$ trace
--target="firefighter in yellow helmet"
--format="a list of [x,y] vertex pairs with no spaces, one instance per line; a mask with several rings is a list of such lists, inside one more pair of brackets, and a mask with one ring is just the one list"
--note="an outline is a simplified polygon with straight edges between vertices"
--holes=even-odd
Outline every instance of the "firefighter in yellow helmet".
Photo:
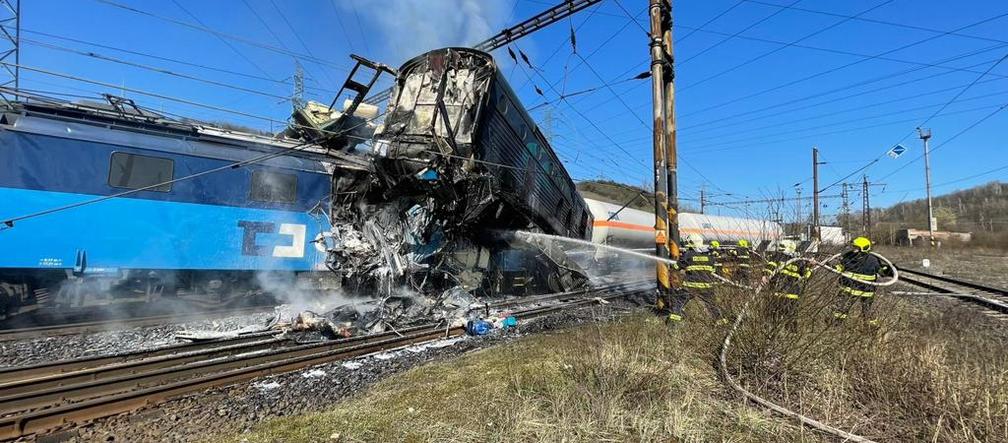
[[854,303],[860,303],[861,315],[864,321],[873,326],[878,326],[878,320],[874,317],[873,306],[875,294],[875,286],[865,283],[870,282],[874,283],[882,276],[891,275],[892,270],[878,257],[870,253],[872,244],[867,237],[857,237],[851,241],[852,249],[841,256],[835,269],[845,274],[838,279],[840,288],[837,305],[833,315],[836,322],[841,322],[846,319]]
[[806,261],[792,260],[800,255],[797,252],[797,243],[793,240],[786,239],[778,241],[776,251],[768,260],[767,269],[769,276],[768,286],[771,290],[772,296],[767,305],[767,313],[769,317],[793,331],[797,329],[798,323],[797,319],[798,315],[799,301],[812,270],[810,265]]
[[752,277],[751,272],[751,247],[749,241],[745,239],[739,239],[735,248],[730,250],[728,254],[727,261],[731,263],[732,267],[732,273],[735,280],[743,284],[747,284],[748,280]]
[[685,306],[693,298],[698,298],[703,302],[711,316],[717,323],[727,323],[715,302],[715,289],[717,281],[715,277],[717,258],[704,248],[702,238],[690,235],[686,241],[686,249],[677,262],[675,268],[682,271],[684,275],[683,282],[684,291],[679,291],[675,294],[668,319],[669,323],[674,324],[683,320]]
[[723,253],[720,242],[716,240],[711,240],[709,243],[709,254],[715,258],[715,271],[717,275],[725,276],[723,267],[724,263],[725,256]]

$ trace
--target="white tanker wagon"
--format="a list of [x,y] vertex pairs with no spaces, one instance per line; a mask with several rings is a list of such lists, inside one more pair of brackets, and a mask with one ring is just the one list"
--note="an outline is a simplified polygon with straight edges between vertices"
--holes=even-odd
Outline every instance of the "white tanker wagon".
[[[653,251],[655,246],[654,213],[628,208],[624,208],[620,205],[586,198],[585,202],[594,218],[592,236],[593,243],[644,251]],[[754,245],[763,240],[775,241],[783,238],[783,229],[778,223],[767,220],[730,217],[690,213],[680,213],[678,219],[680,237],[699,236],[706,242],[716,240],[726,245],[733,244],[742,238]],[[595,256],[596,260],[609,257],[613,253],[599,249]]]

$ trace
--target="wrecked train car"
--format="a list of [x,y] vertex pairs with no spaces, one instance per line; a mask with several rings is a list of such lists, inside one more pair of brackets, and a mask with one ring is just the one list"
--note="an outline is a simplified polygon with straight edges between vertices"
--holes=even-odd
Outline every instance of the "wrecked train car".
[[375,286],[390,294],[398,284],[424,294],[457,288],[478,295],[513,294],[568,290],[584,284],[586,278],[555,244],[531,244],[516,238],[512,233],[523,230],[590,240],[593,217],[558,157],[522,105],[489,54],[466,48],[443,48],[425,53],[406,62],[399,70],[384,125],[373,141],[373,177],[364,190],[334,189],[333,230],[330,240],[330,265],[360,285]]
[[[368,173],[366,159],[243,131],[227,130],[188,121],[171,119],[110,99],[110,103],[13,103],[0,114],[0,193],[0,215],[3,219],[70,206],[67,210],[9,223],[0,229],[0,318],[40,308],[59,311],[156,301],[173,308],[209,307],[237,300],[228,297],[258,290],[262,275],[284,278],[326,274],[324,249],[312,241],[330,227],[326,212],[333,173],[337,166],[350,175]],[[217,171],[174,182],[189,175],[212,170]],[[72,207],[101,197],[108,200]],[[227,167],[245,161],[244,167]]]

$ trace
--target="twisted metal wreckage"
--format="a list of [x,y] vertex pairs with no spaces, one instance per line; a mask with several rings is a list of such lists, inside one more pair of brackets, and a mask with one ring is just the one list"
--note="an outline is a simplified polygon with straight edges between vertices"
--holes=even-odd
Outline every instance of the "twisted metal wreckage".
[[[398,71],[359,57],[340,93],[351,90],[356,96],[345,102],[343,113],[313,102],[296,112],[290,134],[333,150],[353,152],[360,141],[371,140],[370,169],[366,174],[334,172],[329,215],[331,230],[319,236],[327,252],[326,265],[342,280],[343,290],[372,299],[364,307],[342,306],[323,315],[300,313],[278,324],[295,329],[320,329],[337,336],[395,328],[435,318],[450,323],[466,321],[482,298],[575,290],[587,286],[587,277],[555,242],[516,237],[513,233],[522,230],[579,238],[591,238],[592,217],[569,175],[488,54],[467,48],[446,48],[428,52],[406,62]],[[383,71],[397,77],[384,123],[376,126],[377,108],[362,101]],[[362,66],[374,72],[368,84],[358,83],[353,77]]]

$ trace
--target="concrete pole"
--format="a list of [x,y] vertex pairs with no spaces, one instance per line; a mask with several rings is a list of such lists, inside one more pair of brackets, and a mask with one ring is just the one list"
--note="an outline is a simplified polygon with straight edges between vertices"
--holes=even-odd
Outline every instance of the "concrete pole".
[[917,128],[919,136],[919,138],[923,140],[924,150],[925,175],[927,200],[928,218],[927,222],[928,224],[929,238],[931,246],[935,247],[934,232],[936,223],[934,218],[932,202],[931,183],[931,171],[929,157],[929,140],[932,135],[930,129]]
[[701,186],[700,193],[699,201],[700,205],[700,214],[705,214],[705,190],[704,186]]
[[818,165],[819,167],[818,154],[818,149],[813,147],[812,155],[813,161],[813,209],[812,230],[811,237],[821,242],[820,227],[819,185]]

